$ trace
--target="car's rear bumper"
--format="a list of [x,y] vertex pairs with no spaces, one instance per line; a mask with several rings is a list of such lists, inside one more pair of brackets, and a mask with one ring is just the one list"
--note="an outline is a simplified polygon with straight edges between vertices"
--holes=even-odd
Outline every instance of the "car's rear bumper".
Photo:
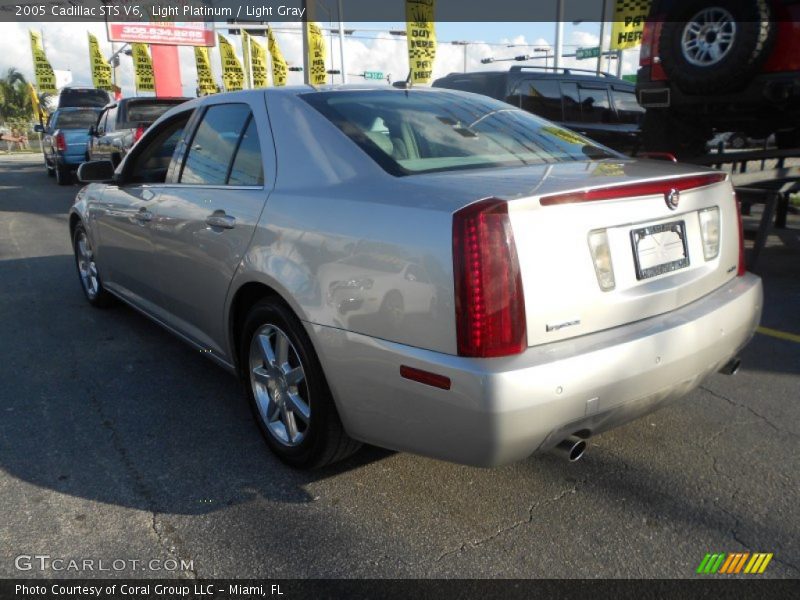
[[[697,386],[706,375],[720,369],[748,342],[759,322],[763,298],[760,278],[750,274],[737,278],[706,297],[670,313],[606,331],[530,349],[518,356],[498,359],[470,359],[423,350],[328,327],[307,323],[345,427],[352,437],[375,445],[473,465],[491,466],[522,459],[537,451],[547,450],[570,434],[594,435],[652,411],[684,395]],[[400,378],[401,364],[447,376],[453,381],[450,391]]]

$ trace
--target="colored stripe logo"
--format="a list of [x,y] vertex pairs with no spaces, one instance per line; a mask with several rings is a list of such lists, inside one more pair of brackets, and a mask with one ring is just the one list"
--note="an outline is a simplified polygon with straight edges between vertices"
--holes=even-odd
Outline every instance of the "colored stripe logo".
[[753,553],[745,552],[743,553],[707,553],[696,570],[696,574],[763,574],[773,557],[773,553]]

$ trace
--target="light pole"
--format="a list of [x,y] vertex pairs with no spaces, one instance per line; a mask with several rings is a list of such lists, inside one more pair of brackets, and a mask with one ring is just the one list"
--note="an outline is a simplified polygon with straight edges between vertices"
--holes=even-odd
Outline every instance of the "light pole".
[[468,62],[467,55],[468,47],[471,43],[467,41],[452,41],[451,44],[458,46],[463,46],[463,72],[466,73],[467,71],[467,66]]

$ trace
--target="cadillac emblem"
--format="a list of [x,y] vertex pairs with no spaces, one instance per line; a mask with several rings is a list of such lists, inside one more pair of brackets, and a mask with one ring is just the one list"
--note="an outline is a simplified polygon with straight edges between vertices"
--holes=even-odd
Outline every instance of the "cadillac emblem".
[[667,205],[670,210],[676,210],[678,207],[680,199],[680,191],[674,188],[665,193],[665,200]]

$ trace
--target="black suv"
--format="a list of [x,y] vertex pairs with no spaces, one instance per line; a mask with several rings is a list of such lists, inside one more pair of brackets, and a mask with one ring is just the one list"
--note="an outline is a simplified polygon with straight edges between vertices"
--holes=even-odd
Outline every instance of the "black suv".
[[561,69],[557,72],[539,67],[514,66],[506,72],[453,73],[435,81],[432,86],[482,94],[504,101],[577,132],[611,148],[628,153],[636,151],[640,140],[640,122],[645,110],[637,103],[634,84],[604,73],[598,76],[594,72],[577,69]]
[[89,160],[110,160],[116,167],[134,144],[149,126],[169,109],[191,99],[182,97],[171,98],[165,97],[144,97],[122,99],[106,106],[100,114],[97,123],[90,131],[88,150]]

